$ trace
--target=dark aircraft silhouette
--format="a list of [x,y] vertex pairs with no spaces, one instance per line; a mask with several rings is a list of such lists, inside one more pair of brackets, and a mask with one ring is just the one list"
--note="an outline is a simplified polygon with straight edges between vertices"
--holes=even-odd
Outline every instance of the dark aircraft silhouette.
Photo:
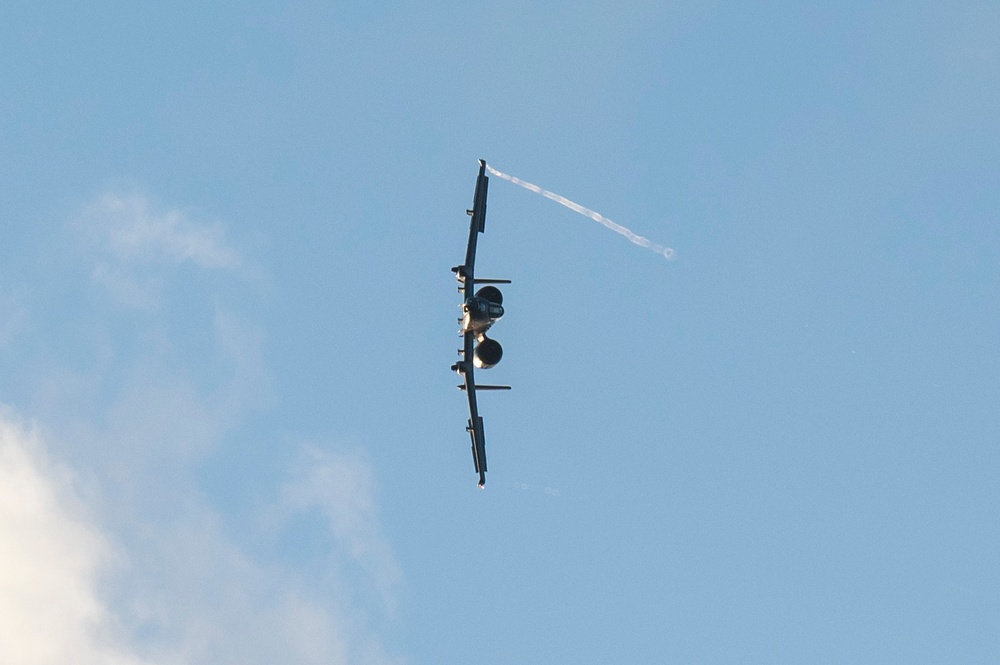
[[[511,280],[497,279],[480,279],[473,276],[478,235],[485,230],[488,178],[485,174],[486,163],[481,159],[475,190],[473,208],[466,213],[471,216],[469,240],[464,264],[451,268],[460,284],[459,290],[463,295],[464,301],[461,306],[463,314],[458,320],[460,324],[459,334],[464,337],[464,347],[458,351],[462,359],[450,368],[464,378],[464,384],[457,387],[466,391],[470,413],[467,429],[471,436],[473,457],[476,471],[479,475],[479,488],[485,487],[486,459],[483,420],[478,413],[476,390],[509,390],[511,386],[477,385],[474,376],[474,368],[488,369],[497,364],[502,357],[502,347],[497,341],[486,336],[487,330],[503,315],[502,294],[494,284],[507,284]],[[488,284],[473,294],[471,290],[477,284]]]

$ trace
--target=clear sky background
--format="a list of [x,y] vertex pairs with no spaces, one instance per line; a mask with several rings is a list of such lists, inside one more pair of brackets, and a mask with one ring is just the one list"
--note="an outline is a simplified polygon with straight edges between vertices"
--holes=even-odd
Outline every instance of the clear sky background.
[[[520,663],[996,663],[1000,655],[1000,219],[1000,6],[995,2],[822,3],[648,2],[439,2],[49,3],[11,1],[0,7],[0,585],[0,662],[21,664]],[[494,177],[477,271],[506,279],[504,319],[493,329],[506,357],[483,378],[515,389],[481,396],[490,466],[486,490],[477,490],[454,362],[459,298],[450,268],[463,258],[478,159],[583,204],[678,253],[669,262],[570,210]]]

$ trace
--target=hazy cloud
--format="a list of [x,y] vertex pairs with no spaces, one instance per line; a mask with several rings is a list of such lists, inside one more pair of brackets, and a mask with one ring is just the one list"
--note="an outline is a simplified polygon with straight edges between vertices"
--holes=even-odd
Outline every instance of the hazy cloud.
[[373,480],[370,465],[361,450],[351,453],[322,451],[315,448],[306,448],[294,464],[290,479],[283,490],[287,509],[296,510],[318,509],[323,516],[343,555],[368,575],[379,591],[384,607],[391,611],[394,604],[394,590],[402,576],[387,541],[380,531],[376,514]]
[[161,662],[214,665],[245,665],[277,663],[349,663],[351,635],[340,620],[337,603],[321,602],[309,594],[291,572],[262,564],[225,538],[225,529],[213,511],[188,499],[188,505],[170,520],[150,520],[137,528],[130,554],[130,574],[118,582],[120,605],[129,610],[123,613],[132,634],[142,635],[144,646]]
[[0,292],[0,349],[9,345],[17,333],[23,326],[25,322],[26,316],[25,312],[13,297],[5,293]]
[[[258,562],[227,539],[219,517],[190,492],[170,515],[139,515],[113,532],[103,532],[92,513],[94,495],[80,492],[76,475],[66,465],[52,462],[44,442],[8,409],[0,411],[0,662],[22,665],[243,665],[285,663],[337,665],[351,663],[385,664],[401,662],[385,653],[344,598],[329,594],[342,584],[335,583],[325,593],[293,571]],[[320,503],[348,556],[368,561],[364,566],[390,584],[399,574],[378,529],[371,495],[370,472],[361,458],[319,455],[321,470],[292,492],[306,503]],[[323,478],[335,481],[335,491],[323,493],[313,484]]]
[[[24,410],[45,426],[45,440],[22,426],[13,411],[0,412],[0,663],[150,665],[384,664],[399,661],[385,652],[367,613],[372,606],[389,608],[400,573],[380,526],[371,469],[363,455],[291,451],[277,462],[285,468],[249,491],[238,477],[228,480],[258,501],[256,512],[273,521],[270,533],[245,529],[261,516],[235,515],[215,502],[226,502],[226,490],[202,485],[206,459],[216,463],[238,436],[238,456],[251,448],[259,455],[274,433],[244,431],[242,420],[269,404],[271,388],[265,350],[266,332],[236,289],[248,287],[246,261],[228,243],[221,223],[202,224],[175,210],[158,210],[140,195],[108,194],[100,196],[72,221],[74,248],[100,289],[95,307],[41,309],[30,313],[35,329],[87,330],[75,338],[71,355],[44,354],[45,362],[23,373],[37,384]],[[280,540],[290,523],[313,510],[324,517],[308,527],[328,545],[327,559],[352,564],[350,572],[331,564],[317,579]],[[149,312],[147,317],[103,309],[101,296]],[[212,275],[229,272],[242,278],[225,284]]]
[[25,430],[9,410],[0,411],[0,662],[27,665],[59,664],[63,663],[129,665],[146,663],[123,646],[116,620],[98,594],[99,582],[113,560],[112,551],[104,537],[92,524],[74,486],[74,475],[65,467],[49,461],[45,447],[35,433]]

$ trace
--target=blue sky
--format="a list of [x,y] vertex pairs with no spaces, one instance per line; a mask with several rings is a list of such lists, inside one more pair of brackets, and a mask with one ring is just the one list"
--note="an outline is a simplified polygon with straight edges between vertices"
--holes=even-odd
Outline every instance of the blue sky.
[[[764,663],[994,663],[1000,650],[1000,575],[997,571],[1000,451],[1000,189],[1000,10],[995,3],[800,3],[590,2],[412,3],[88,3],[75,7],[15,2],[0,8],[0,201],[0,661],[30,664],[605,662]],[[678,253],[668,262],[565,207],[493,177],[479,273],[512,279],[496,334],[505,360],[486,376],[514,390],[481,396],[491,466],[486,490],[477,489],[453,363],[458,296],[450,269],[464,254],[477,158],[583,205]]]

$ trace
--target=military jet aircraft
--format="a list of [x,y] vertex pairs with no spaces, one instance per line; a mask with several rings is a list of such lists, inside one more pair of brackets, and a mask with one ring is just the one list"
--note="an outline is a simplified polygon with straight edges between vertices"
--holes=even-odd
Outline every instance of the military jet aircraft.
[[[475,470],[479,475],[479,488],[485,487],[486,460],[483,418],[479,416],[476,395],[477,390],[509,390],[510,386],[475,384],[474,368],[489,369],[500,361],[503,352],[500,343],[486,336],[487,330],[503,315],[502,294],[494,284],[508,284],[511,280],[475,278],[474,269],[478,236],[485,231],[488,183],[489,179],[485,174],[486,163],[481,159],[475,190],[473,208],[466,213],[471,216],[469,240],[464,264],[452,268],[460,285],[458,291],[463,294],[462,315],[458,320],[460,326],[459,335],[463,336],[464,344],[458,352],[462,359],[450,367],[465,379],[463,384],[457,387],[465,391],[468,399],[470,416],[466,430],[470,433]],[[473,294],[472,290],[478,284],[487,284]]]

